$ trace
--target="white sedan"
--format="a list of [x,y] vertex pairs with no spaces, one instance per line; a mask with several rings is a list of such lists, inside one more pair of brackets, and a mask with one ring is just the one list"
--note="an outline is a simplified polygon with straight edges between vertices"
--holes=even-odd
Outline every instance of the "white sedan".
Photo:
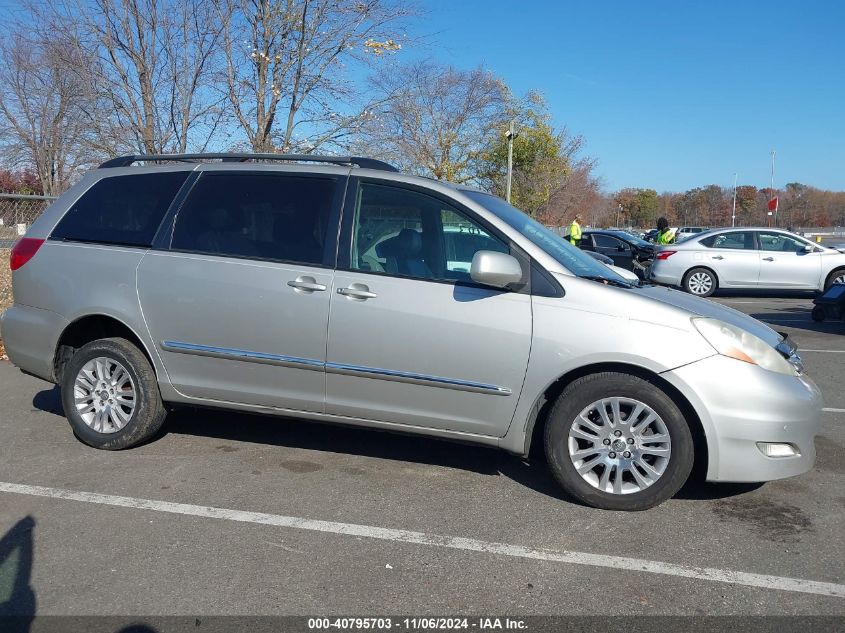
[[823,291],[835,283],[845,283],[845,248],[824,247],[785,230],[762,228],[734,228],[705,231],[678,244],[665,246],[656,253],[649,278],[656,283],[679,286],[691,294],[705,297],[710,295],[718,288],[800,290]]

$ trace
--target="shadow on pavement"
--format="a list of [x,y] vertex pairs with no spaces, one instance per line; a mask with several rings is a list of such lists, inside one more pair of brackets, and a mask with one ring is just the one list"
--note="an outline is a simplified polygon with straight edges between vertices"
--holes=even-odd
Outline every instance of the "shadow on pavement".
[[[528,488],[547,496],[573,503],[580,503],[567,495],[556,482],[547,467],[542,451],[532,451],[531,459],[527,460],[495,449],[431,438],[297,420],[271,419],[265,416],[196,409],[183,409],[171,414],[165,426],[167,433],[182,434],[353,455],[432,465],[458,469],[491,476],[504,476]],[[756,489],[760,485],[716,485],[692,479],[676,496],[685,499],[717,499],[731,497]]]
[[[170,413],[163,429],[163,435],[186,435],[332,453],[339,453],[452,468],[492,476],[504,476],[528,488],[547,496],[578,504],[561,489],[547,468],[542,450],[532,450],[531,460],[527,460],[492,448],[426,437],[281,417],[201,408],[179,408]],[[703,482],[700,477],[692,477],[675,497],[685,499],[718,499],[736,496],[758,488],[760,484],[714,484]],[[63,416],[59,388],[55,387],[37,393],[33,401],[33,407],[58,415]]]
[[16,523],[0,540],[0,627],[5,631],[23,632],[28,631],[36,612],[36,600],[35,593],[30,583],[34,552],[33,533],[35,521],[31,516],[27,516]]

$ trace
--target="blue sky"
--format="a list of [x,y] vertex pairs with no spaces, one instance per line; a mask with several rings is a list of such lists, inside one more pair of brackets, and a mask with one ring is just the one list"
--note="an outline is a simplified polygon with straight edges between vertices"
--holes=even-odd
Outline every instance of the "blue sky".
[[771,149],[776,150],[775,187],[796,181],[826,189],[845,190],[845,3],[834,0],[755,1],[563,0],[421,0],[425,14],[416,26],[430,37],[424,49],[411,47],[411,54],[432,57],[464,68],[482,64],[505,80],[518,94],[536,88],[545,95],[555,123],[586,136],[587,152],[599,159],[598,170],[608,191],[630,186],[676,191],[713,183],[732,187],[734,171],[739,173],[739,184],[769,186]]

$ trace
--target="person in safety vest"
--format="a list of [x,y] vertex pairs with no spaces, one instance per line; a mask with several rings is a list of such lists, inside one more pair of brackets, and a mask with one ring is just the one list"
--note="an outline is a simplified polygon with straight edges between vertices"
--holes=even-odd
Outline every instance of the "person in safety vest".
[[570,226],[569,238],[570,244],[577,246],[579,241],[581,240],[582,234],[581,224],[582,218],[580,213],[575,215],[575,217]]
[[672,244],[675,240],[675,232],[669,229],[668,220],[664,217],[660,217],[657,222],[658,233],[655,237],[655,243],[659,245]]

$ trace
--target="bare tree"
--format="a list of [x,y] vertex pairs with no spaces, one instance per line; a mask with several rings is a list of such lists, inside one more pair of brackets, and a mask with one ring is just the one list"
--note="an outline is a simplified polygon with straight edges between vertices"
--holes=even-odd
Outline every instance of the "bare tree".
[[464,71],[430,62],[420,62],[397,69],[386,69],[373,80],[375,90],[384,103],[375,113],[363,131],[367,143],[407,170],[454,182],[466,182],[475,178],[477,170],[475,165],[489,144],[492,136],[503,129],[513,107],[511,94],[504,82],[482,68]]
[[81,149],[86,143],[88,130],[80,114],[89,106],[91,96],[84,82],[79,81],[80,75],[66,72],[65,60],[70,60],[79,68],[88,68],[89,61],[82,50],[74,43],[54,34],[51,39],[25,29],[14,29],[0,44],[0,137],[5,155],[10,162],[33,168],[37,174],[46,195],[58,195],[67,187],[78,169],[90,164],[92,157]]
[[77,37],[92,59],[94,83],[101,106],[89,113],[91,126],[96,129],[100,144],[110,151],[138,150],[149,153],[168,151],[185,151],[189,148],[203,149],[212,137],[222,114],[219,97],[210,87],[215,56],[220,51],[221,27],[213,6],[201,0],[49,0],[55,22],[62,25],[68,37]]
[[225,84],[229,104],[252,149],[259,152],[279,150],[309,152],[321,146],[342,145],[368,115],[376,103],[370,100],[362,101],[356,85],[348,78],[345,68],[351,65],[367,64],[401,48],[395,33],[404,18],[413,13],[407,0],[219,0],[220,20],[224,27],[224,47],[226,62]]

